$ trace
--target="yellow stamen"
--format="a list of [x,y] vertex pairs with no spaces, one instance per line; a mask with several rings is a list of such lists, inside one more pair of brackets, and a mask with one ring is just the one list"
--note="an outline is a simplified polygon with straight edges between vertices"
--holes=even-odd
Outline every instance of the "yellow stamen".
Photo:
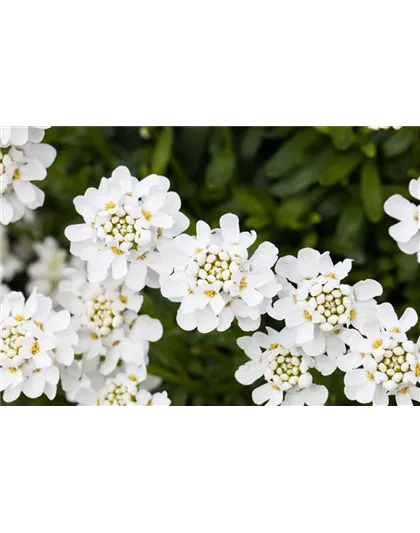
[[397,327],[393,328],[392,332],[397,333],[397,334],[401,333],[401,329]]
[[355,320],[357,316],[357,311],[356,313],[355,309],[351,309],[350,314],[350,320]]
[[105,205],[105,210],[110,210],[116,207],[116,204],[112,202],[107,202]]
[[40,347],[38,342],[34,342],[34,343],[31,348],[31,351],[32,355],[36,355],[40,351]]
[[123,253],[120,249],[116,247],[112,247],[112,252],[117,255],[122,255]]
[[274,343],[270,345],[269,349],[274,350],[278,348],[279,346],[279,344],[275,343]]
[[144,253],[138,257],[138,259],[143,260],[145,260],[147,257],[148,253],[146,252]]
[[94,340],[96,340],[100,337],[95,333],[93,331],[90,335],[90,337]]
[[377,349],[381,347],[383,343],[383,341],[382,340],[378,340],[374,342],[373,343],[372,345],[374,349]]
[[16,168],[13,173],[13,175],[12,179],[15,180],[19,179],[21,176],[21,172],[19,168]]
[[40,331],[44,331],[44,324],[40,321],[35,321],[34,323],[42,330]]
[[244,276],[240,282],[240,286],[239,284],[240,291],[241,290],[245,289],[248,285],[248,283],[245,277]]
[[152,214],[151,212],[144,209],[142,209],[142,213],[144,217],[147,221],[151,219]]
[[409,387],[406,387],[402,389],[399,392],[402,394],[407,394],[409,391]]
[[205,289],[204,294],[210,298],[215,297],[217,294],[217,292],[213,290],[206,290]]
[[10,373],[14,373],[18,371],[18,368],[16,367],[9,367],[8,370]]
[[14,318],[15,320],[20,322],[23,321],[24,321],[24,316],[23,316],[19,314],[17,315],[15,315]]
[[121,302],[125,304],[126,302],[127,304],[128,298],[126,296],[122,295],[121,294],[119,298]]
[[310,321],[312,320],[312,315],[306,310],[305,309],[303,313],[305,320]]
[[135,382],[137,381],[137,377],[134,375],[129,375],[128,377],[131,381]]
[[370,372],[368,370],[367,375],[367,377],[369,381],[374,381],[374,375]]

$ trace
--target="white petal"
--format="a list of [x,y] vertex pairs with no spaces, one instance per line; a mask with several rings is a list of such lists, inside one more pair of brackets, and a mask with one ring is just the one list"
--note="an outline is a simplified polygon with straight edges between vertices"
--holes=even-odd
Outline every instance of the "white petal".
[[385,202],[384,207],[385,212],[390,216],[398,220],[407,220],[412,212],[414,215],[415,205],[400,195],[392,196]]
[[126,276],[125,281],[127,285],[131,290],[138,291],[143,289],[145,285],[147,271],[147,267],[143,260],[138,260],[131,263]]
[[220,219],[220,228],[222,229],[223,235],[224,240],[230,243],[239,242],[239,219],[236,215],[232,214],[224,214]]
[[196,311],[197,317],[197,328],[200,333],[207,333],[216,329],[218,323],[218,319],[214,312],[210,307],[207,307],[202,310]]
[[323,376],[328,376],[332,374],[336,369],[338,365],[327,356],[325,355],[320,355],[316,357],[315,358],[315,368],[320,371]]
[[377,315],[382,325],[388,330],[392,329],[398,325],[398,318],[393,307],[390,303],[386,302],[377,306]]
[[267,383],[253,390],[252,394],[252,398],[255,404],[260,405],[264,403],[269,400],[271,395],[273,391],[273,387],[271,384]]
[[65,235],[68,240],[77,242],[86,240],[91,238],[94,234],[94,229],[90,226],[86,224],[77,224],[66,227],[65,231]]
[[116,257],[112,263],[112,273],[113,279],[118,280],[122,279],[126,275],[128,270],[127,261],[125,255],[118,255],[120,256]]
[[399,243],[407,243],[415,236],[418,231],[418,224],[413,215],[412,219],[406,220],[394,225],[389,228],[389,233],[393,239]]
[[0,220],[1,224],[6,225],[10,223],[13,217],[13,209],[11,205],[3,195],[0,195]]
[[23,392],[27,397],[32,398],[36,398],[42,395],[44,389],[45,381],[40,372],[38,373],[34,373],[30,376],[28,380],[24,382],[23,388]]
[[263,300],[263,298],[262,294],[255,289],[248,287],[242,290],[241,289],[240,295],[242,299],[246,302],[246,304],[252,307],[254,306],[258,306]]
[[136,321],[133,327],[133,335],[138,335],[140,338],[145,339],[151,342],[156,342],[162,337],[163,333],[163,328],[161,323],[158,319],[154,319],[146,315],[141,315]]
[[45,331],[53,332],[53,333],[62,331],[66,329],[70,324],[70,314],[67,310],[63,310],[58,312],[53,312],[53,314],[49,317],[45,323]]
[[303,278],[307,278],[311,279],[315,277],[319,274],[320,262],[320,257],[321,257],[319,252],[310,248],[305,248],[300,250],[298,254],[298,268],[300,273]]
[[407,308],[403,314],[399,321],[400,326],[403,331],[406,332],[418,323],[418,316],[416,311],[412,308]]
[[368,279],[370,280],[361,281],[355,284],[353,287],[356,298],[360,301],[366,301],[376,297],[382,295],[383,291],[381,284],[374,280]]
[[328,398],[328,391],[325,386],[313,384],[308,388],[300,391],[304,398],[304,402],[309,406],[324,405]]
[[248,362],[238,368],[238,369],[235,373],[235,377],[237,381],[243,385],[249,385],[253,383],[263,375],[264,370],[262,364],[254,361],[248,361]]
[[296,341],[298,345],[304,344],[313,340],[314,336],[314,325],[312,322],[306,321],[298,327]]
[[287,317],[292,313],[296,311],[296,303],[292,297],[279,298],[281,299],[276,301],[272,308],[268,309],[268,314],[273,318],[279,320],[283,320]]
[[14,401],[20,396],[22,389],[22,384],[20,384],[15,387],[6,389],[3,394],[3,398],[1,398],[5,401],[3,402],[10,403]]
[[25,205],[30,204],[36,200],[35,187],[31,182],[20,179],[14,181],[13,186],[17,196],[21,202]]
[[409,191],[411,195],[412,196],[418,200],[420,200],[420,178],[418,178],[410,181],[409,187]]
[[190,331],[194,330],[197,326],[196,312],[187,314],[185,314],[178,312],[176,318],[177,323],[182,329],[186,331]]
[[357,394],[356,399],[359,403],[366,404],[372,402],[375,395],[376,389],[378,385],[373,381],[367,381],[363,387],[359,390]]
[[299,272],[298,267],[298,261],[296,257],[292,256],[284,256],[279,259],[275,267],[275,271],[278,275],[288,279],[293,282],[296,283],[300,281],[302,277]]

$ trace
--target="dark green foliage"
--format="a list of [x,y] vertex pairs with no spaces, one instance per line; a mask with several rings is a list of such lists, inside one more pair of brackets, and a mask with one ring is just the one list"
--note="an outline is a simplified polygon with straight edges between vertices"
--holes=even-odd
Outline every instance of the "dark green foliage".
[[[335,262],[349,256],[355,260],[349,282],[373,277],[383,284],[385,293],[381,301],[391,301],[400,314],[409,305],[420,311],[419,266],[414,256],[403,255],[388,234],[388,227],[395,222],[383,213],[383,203],[391,194],[400,193],[408,197],[409,178],[420,175],[420,128],[373,131],[366,127],[262,128],[212,128],[204,127],[182,128],[67,128],[61,127],[48,130],[44,141],[56,146],[58,156],[41,186],[46,194],[45,206],[37,211],[39,226],[30,229],[35,238],[52,234],[68,249],[63,232],[67,225],[81,221],[71,201],[90,186],[98,186],[101,176],[110,176],[112,169],[121,164],[128,166],[133,175],[143,177],[152,172],[165,174],[171,179],[172,187],[182,198],[183,210],[191,219],[190,233],[195,231],[195,223],[199,218],[217,227],[219,217],[226,212],[234,212],[241,217],[243,229],[258,230],[258,243],[268,239],[278,246],[281,255],[296,254],[302,247],[311,246],[323,251],[329,250]],[[164,386],[175,405],[252,405],[251,388],[239,385],[234,378],[234,372],[247,358],[236,345],[236,339],[244,334],[236,325],[227,332],[204,335],[182,331],[174,322],[177,305],[164,300],[157,290],[146,289],[147,296],[143,311],[162,320],[165,332],[163,339],[150,348],[150,372],[162,377]],[[344,396],[343,374],[339,371],[328,377],[316,376],[317,382],[326,384],[330,391],[328,405],[346,405],[350,403]],[[51,403],[44,397],[31,402],[22,396],[20,404],[46,405]],[[21,276],[13,288],[22,289],[24,280]],[[61,393],[53,404],[62,404],[66,401]],[[264,317],[263,324],[277,327],[271,319]],[[22,231],[18,224],[11,228],[12,235]],[[416,339],[420,332],[418,327],[413,335]]]

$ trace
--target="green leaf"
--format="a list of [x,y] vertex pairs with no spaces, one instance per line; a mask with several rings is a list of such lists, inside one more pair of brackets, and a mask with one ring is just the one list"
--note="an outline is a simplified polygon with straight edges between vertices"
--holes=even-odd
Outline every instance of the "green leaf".
[[288,179],[282,179],[271,188],[271,193],[276,196],[283,197],[292,195],[305,190],[318,181],[319,175],[328,162],[333,158],[335,153],[333,149],[327,148],[320,153],[312,162],[299,169]]
[[362,154],[359,152],[350,152],[337,155],[331,162],[320,176],[319,181],[322,185],[329,186],[334,185],[350,175],[360,164],[363,158]]
[[363,154],[370,158],[372,158],[376,157],[377,153],[376,145],[371,140],[370,142],[366,142],[366,143],[361,145],[361,150]]
[[172,153],[173,139],[173,131],[171,127],[165,127],[160,133],[158,139],[155,149],[153,153],[151,162],[152,172],[157,174],[161,174],[165,172],[171,158]]
[[355,138],[352,127],[329,127],[329,135],[330,133],[335,148],[339,150],[347,150],[353,143]]
[[233,179],[235,170],[235,158],[233,152],[227,149],[223,149],[216,153],[211,160],[207,168],[205,178],[206,184],[209,189],[217,189],[225,186]]
[[363,164],[361,176],[360,189],[360,193],[366,215],[371,222],[376,223],[380,221],[384,216],[382,187],[377,167],[373,161],[368,161]]
[[263,140],[264,131],[264,127],[251,127],[246,130],[242,142],[241,153],[244,159],[249,159],[253,158],[256,154]]
[[271,178],[282,176],[294,168],[300,165],[308,159],[307,150],[318,140],[319,136],[317,132],[311,128],[305,128],[305,129],[297,132],[291,139],[286,141],[269,160],[265,166],[266,175]]
[[208,147],[207,145],[211,128],[207,127],[184,127],[181,132],[178,145],[179,153],[182,157],[184,167],[189,174],[194,174],[197,170],[202,159]]
[[387,137],[383,145],[383,150],[386,157],[395,157],[401,154],[407,150],[411,145],[413,140],[413,136],[411,131],[407,128],[402,128],[394,133],[393,135]]
[[336,232],[336,239],[341,244],[346,244],[351,241],[362,231],[364,219],[363,213],[357,200],[358,199],[353,199],[346,207],[339,219]]

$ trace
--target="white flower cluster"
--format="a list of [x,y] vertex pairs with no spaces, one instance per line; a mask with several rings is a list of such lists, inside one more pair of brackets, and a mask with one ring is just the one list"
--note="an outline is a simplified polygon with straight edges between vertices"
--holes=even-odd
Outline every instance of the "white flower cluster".
[[0,223],[4,225],[15,222],[23,217],[27,209],[33,210],[43,205],[45,194],[31,182],[44,180],[47,174],[46,170],[53,162],[56,156],[56,151],[52,146],[45,144],[38,144],[42,141],[45,129],[37,127],[16,128],[0,127]]
[[38,257],[36,261],[29,265],[27,272],[29,279],[26,289],[28,293],[32,292],[35,288],[41,293],[47,296],[51,296],[54,300],[56,296],[59,283],[63,276],[64,271],[67,265],[67,253],[64,249],[60,248],[58,242],[52,237],[47,237],[41,242],[35,243],[33,247]]
[[[113,280],[111,276],[101,283],[92,283],[87,280],[86,264],[77,258],[73,258],[72,263],[63,271],[63,278],[59,285],[57,302],[71,313],[73,326],[79,335],[79,341],[75,349],[77,357],[71,366],[62,370],[62,387],[69,401],[85,405],[170,405],[166,392],[152,395],[149,390],[159,384],[153,376],[147,376],[146,367],[148,360],[149,343],[157,341],[161,338],[163,331],[160,321],[139,313],[143,302],[143,296],[137,291],[133,291],[120,281]],[[137,392],[133,393],[135,387]]]
[[354,330],[349,342],[350,350],[343,362],[343,369],[347,371],[345,378],[345,393],[348,398],[363,404],[373,402],[373,405],[388,405],[390,396],[395,396],[397,405],[412,405],[412,400],[420,402],[420,342],[416,344],[407,338],[407,333],[418,321],[417,313],[412,308],[408,308],[399,320],[391,304],[384,303],[376,307],[376,312],[369,323],[365,324],[362,335]]
[[392,128],[395,130],[399,130],[402,128],[401,124],[401,120],[368,120],[368,128],[372,129],[373,130],[386,130],[390,128]]
[[10,246],[9,239],[4,226],[0,225],[0,291],[1,289],[0,301],[10,292],[9,287],[2,282],[10,282],[18,272],[22,270],[23,266],[22,261],[18,256],[13,253]]
[[169,406],[171,402],[166,392],[156,393],[152,394],[145,385],[147,378],[147,373],[145,367],[135,367],[128,365],[124,372],[120,372],[114,377],[107,378],[102,388],[98,390],[82,387],[76,392],[76,400],[82,405],[111,406]]
[[[390,216],[400,221],[390,228],[388,232],[397,243],[400,250],[407,254],[417,254],[418,261],[420,264],[420,206],[413,203],[398,194],[392,196],[385,202],[384,207],[385,212]],[[409,189],[411,196],[417,200],[420,200],[420,178],[410,180]]]
[[181,204],[178,194],[169,191],[170,183],[165,176],[151,175],[140,181],[131,175],[126,167],[121,166],[112,172],[112,178],[103,178],[98,189],[89,188],[84,195],[75,198],[74,202],[77,212],[83,216],[85,223],[69,226],[64,233],[71,242],[71,254],[87,262],[88,278],[90,282],[103,282],[110,272],[114,280],[124,281],[129,288],[135,291],[143,289],[145,285],[156,288],[159,286],[159,276],[168,269],[161,252],[172,238],[186,229],[189,224],[188,218],[179,211]]
[[[315,250],[307,248],[300,251],[297,257],[287,256],[279,259],[275,269],[282,287],[279,298],[268,312],[274,318],[285,321],[286,327],[279,332],[268,330],[268,336],[258,332],[251,338],[240,338],[238,343],[252,360],[237,371],[236,378],[241,384],[249,384],[264,376],[267,383],[256,389],[252,395],[256,404],[268,401],[267,405],[292,404],[320,404],[321,392],[313,393],[308,387],[313,381],[308,376],[311,367],[325,375],[329,375],[338,367],[347,373],[345,379],[345,392],[348,398],[363,403],[388,404],[389,396],[395,395],[397,404],[410,404],[411,400],[420,401],[420,358],[418,346],[407,339],[406,332],[417,323],[417,313],[410,307],[399,321],[390,303],[378,305],[374,297],[382,295],[382,286],[374,280],[361,281],[352,286],[344,284],[343,280],[351,269],[351,260],[346,260],[334,265],[328,253],[321,254]],[[323,391],[323,397],[325,402],[328,395]]]
[[78,336],[70,324],[70,314],[65,310],[58,312],[52,311],[52,300],[34,291],[26,301],[23,294],[19,292],[11,292],[1,301],[0,377],[0,390],[4,391],[2,399],[6,402],[11,402],[17,399],[22,392],[30,398],[36,398],[45,393],[51,401],[55,396],[60,374],[59,366],[65,367],[72,364],[74,356],[74,347],[78,341]]
[[253,401],[259,406],[264,403],[268,406],[287,405],[324,405],[328,397],[328,390],[323,386],[314,384],[311,371],[321,361],[321,357],[313,358],[306,355],[301,348],[294,346],[292,338],[285,328],[281,333],[267,327],[267,334],[256,332],[250,337],[242,337],[238,339],[238,345],[244,350],[250,361],[241,366],[235,374],[237,381],[244,385],[250,385],[263,376],[266,382],[255,389],[252,394]]
[[172,248],[168,248],[169,252],[167,262],[172,264],[172,273],[162,274],[160,280],[162,294],[172,301],[181,303],[177,314],[177,321],[181,328],[188,331],[197,328],[202,334],[215,330],[226,331],[236,317],[242,330],[249,331],[255,330],[260,326],[261,315],[267,312],[273,298],[282,287],[277,282],[272,268],[278,258],[278,249],[269,242],[263,242],[249,259],[247,250],[256,240],[256,232],[240,232],[238,216],[231,214],[226,214],[220,218],[220,228],[212,230],[204,221],[198,221],[196,228],[196,236],[180,235],[174,239]]

